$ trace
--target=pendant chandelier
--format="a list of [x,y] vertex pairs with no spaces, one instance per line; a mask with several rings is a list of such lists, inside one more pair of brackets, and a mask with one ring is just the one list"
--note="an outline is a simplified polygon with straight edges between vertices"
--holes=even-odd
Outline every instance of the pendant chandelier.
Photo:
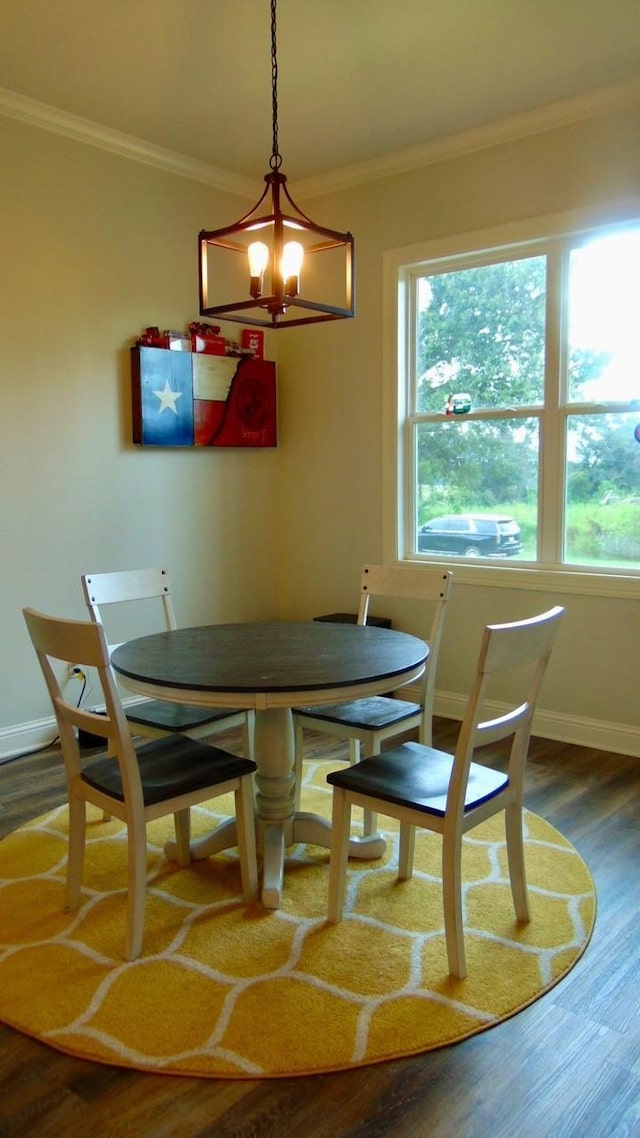
[[[345,318],[354,317],[353,236],[315,224],[295,203],[286,188],[287,178],[279,171],[283,160],[278,150],[276,0],[271,0],[272,125],[273,139],[269,173],[265,175],[265,189],[255,206],[234,225],[199,233],[199,264],[200,314],[273,329]],[[223,300],[228,295],[240,297],[235,301]]]

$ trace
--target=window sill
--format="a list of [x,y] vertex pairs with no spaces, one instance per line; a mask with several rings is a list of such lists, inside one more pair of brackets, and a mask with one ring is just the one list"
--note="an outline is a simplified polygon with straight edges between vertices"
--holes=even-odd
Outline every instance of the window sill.
[[517,567],[507,564],[480,563],[474,560],[471,565],[469,559],[445,559],[414,557],[408,556],[403,563],[413,565],[441,565],[454,572],[456,585],[464,584],[555,593],[636,599],[640,599],[640,575],[627,575],[614,570],[607,573],[595,573],[587,570],[579,571],[573,567],[521,565]]

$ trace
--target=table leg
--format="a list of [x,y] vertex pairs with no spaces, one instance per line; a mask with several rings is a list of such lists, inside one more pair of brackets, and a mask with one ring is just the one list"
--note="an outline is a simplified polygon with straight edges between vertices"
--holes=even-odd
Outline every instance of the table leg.
[[[332,835],[330,822],[321,816],[305,812],[297,812],[294,818],[293,825],[293,842],[311,843],[324,848],[332,848]],[[383,855],[386,849],[386,841],[379,833],[357,837],[351,837],[349,843],[349,856],[356,859],[371,860],[379,858]]]
[[[238,844],[236,822],[235,818],[229,818],[210,833],[199,839],[192,840],[190,847],[192,860],[199,860],[213,855],[229,848],[235,848]],[[171,860],[177,860],[177,846],[175,840],[171,839],[166,842],[164,848],[165,856]]]
[[[287,708],[276,708],[256,711],[254,753],[258,768],[255,775],[255,806],[259,846],[263,853],[263,880],[261,900],[266,909],[280,908],[282,894],[285,849],[296,842],[316,844],[324,848],[331,848],[331,828],[328,820],[308,812],[294,813],[295,799],[294,735],[292,712]],[[236,819],[229,819],[210,834],[191,843],[192,859],[201,859],[237,845]],[[378,834],[353,838],[349,842],[349,856],[362,859],[374,859],[382,856],[386,848],[385,840]],[[165,843],[165,855],[175,860],[177,851],[175,840]]]
[[255,775],[255,804],[258,827],[258,842],[263,851],[263,878],[262,901],[266,908],[278,908],[281,902],[285,848],[293,843],[293,823],[295,799],[294,738],[292,713],[289,708],[276,708],[256,711],[254,753],[258,769]]
[[284,830],[281,824],[270,824],[264,827],[262,834],[263,868],[262,895],[261,893],[263,906],[268,909],[276,909],[280,907],[283,887],[283,879],[285,848]]

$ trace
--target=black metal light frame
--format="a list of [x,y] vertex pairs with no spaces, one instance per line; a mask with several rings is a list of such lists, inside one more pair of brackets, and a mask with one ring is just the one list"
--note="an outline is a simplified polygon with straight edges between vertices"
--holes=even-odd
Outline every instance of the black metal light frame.
[[[199,235],[199,278],[200,314],[273,329],[353,317],[355,313],[354,298],[354,241],[350,232],[343,233],[315,224],[294,202],[286,187],[287,178],[280,171],[282,160],[278,147],[277,93],[276,0],[271,0],[271,31],[273,144],[269,172],[265,177],[265,191],[252,209],[234,224],[215,230],[202,230]],[[336,304],[333,296],[325,301],[311,299],[300,286],[299,277],[283,277],[282,258],[287,237],[303,245],[305,264],[304,276],[314,280],[313,269],[317,266],[331,290],[344,260],[344,290]],[[241,276],[247,281],[246,295],[239,300],[227,303],[213,303],[211,281],[216,273],[222,277],[233,259],[236,277],[238,259],[242,259]],[[268,247],[268,261],[263,277],[250,277],[247,248],[256,237]],[[269,295],[262,295],[263,279],[268,277],[270,286]],[[267,212],[259,213],[266,201]]]

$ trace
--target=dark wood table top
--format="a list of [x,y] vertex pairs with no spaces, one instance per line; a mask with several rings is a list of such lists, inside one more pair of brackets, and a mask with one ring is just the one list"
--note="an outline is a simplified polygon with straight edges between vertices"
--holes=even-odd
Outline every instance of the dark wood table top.
[[380,680],[388,681],[391,689],[395,680],[407,683],[409,673],[419,674],[428,656],[428,646],[424,641],[405,633],[376,627],[320,622],[281,622],[238,623],[185,628],[138,638],[120,645],[111,656],[116,673],[135,681],[182,690],[239,693],[301,693],[370,684]]

